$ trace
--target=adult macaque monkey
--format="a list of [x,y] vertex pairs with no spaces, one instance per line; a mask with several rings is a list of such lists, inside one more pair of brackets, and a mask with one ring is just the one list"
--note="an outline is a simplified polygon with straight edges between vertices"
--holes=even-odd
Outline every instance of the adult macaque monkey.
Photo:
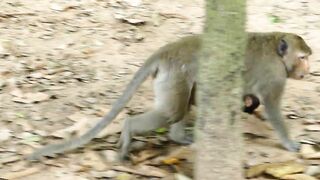
[[187,144],[192,142],[189,138],[185,137],[184,126],[185,119],[190,108],[190,105],[194,103],[194,90],[198,65],[197,61],[199,56],[196,54],[200,51],[201,40],[200,36],[196,35],[183,38],[177,42],[171,43],[161,48],[148,58],[144,65],[140,68],[117,101],[113,105],[111,111],[105,116],[91,129],[81,137],[77,137],[68,141],[58,144],[49,145],[35,152],[28,157],[29,160],[36,160],[43,156],[48,156],[76,148],[87,143],[92,139],[112,121],[126,105],[138,88],[146,79],[151,74],[154,79],[154,108],[147,112],[131,117],[126,120],[120,137],[119,144],[121,148],[120,153],[120,159],[124,159],[127,155],[130,147],[132,136],[153,130],[166,126],[171,126],[169,135],[171,139],[179,143]]
[[301,145],[297,142],[295,142],[290,139],[280,112],[281,105],[280,103],[287,78],[297,79],[299,80],[309,73],[309,67],[308,56],[312,53],[310,48],[301,37],[295,34],[287,33],[249,33],[248,42],[246,52],[244,78],[244,95],[243,100],[245,105],[242,111],[249,113],[254,113],[254,111],[259,105],[261,100],[265,107],[265,115],[277,133],[284,147],[290,151],[297,151]]
[[[36,160],[43,156],[49,156],[79,147],[87,143],[92,139],[114,119],[125,106],[143,81],[151,74],[154,79],[154,86],[155,102],[152,110],[130,118],[126,120],[120,137],[120,159],[125,158],[129,152],[132,136],[150,131],[165,126],[170,126],[170,130],[169,137],[173,140],[182,144],[186,144],[191,142],[189,138],[185,136],[184,127],[184,123],[191,105],[195,103],[194,98],[199,55],[198,54],[201,47],[201,37],[198,35],[183,38],[176,42],[168,44],[154,53],[137,72],[123,93],[115,103],[110,112],[91,129],[83,135],[62,143],[58,144],[49,145],[35,152],[28,157],[29,160]],[[282,122],[280,114],[280,99],[285,82],[287,76],[301,78],[308,72],[307,56],[311,54],[310,48],[306,44],[303,39],[294,34],[276,32],[274,33],[253,33],[249,35],[249,39],[245,63],[248,70],[244,73],[246,94],[252,94],[256,97],[261,97],[267,108],[267,112],[273,125],[280,136],[284,146],[290,150],[295,150],[299,147],[289,139],[285,128]]]

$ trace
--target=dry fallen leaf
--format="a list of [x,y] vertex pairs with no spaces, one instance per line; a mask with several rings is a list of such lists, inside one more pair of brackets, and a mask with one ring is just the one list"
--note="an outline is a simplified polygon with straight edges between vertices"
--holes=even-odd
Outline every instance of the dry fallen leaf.
[[289,161],[287,162],[267,163],[256,165],[251,167],[245,172],[247,178],[251,178],[259,176],[264,173],[266,173],[275,177],[280,178],[285,175],[303,172],[305,168],[305,166],[301,164],[297,163],[293,161]]
[[145,20],[140,19],[136,18],[133,18],[129,16],[125,15],[121,13],[118,13],[114,14],[115,19],[117,19],[123,22],[128,23],[134,25],[142,25],[146,23]]
[[31,131],[34,130],[32,126],[30,125],[30,121],[28,121],[28,120],[23,118],[22,120],[22,118],[20,119],[15,121],[16,124],[21,126],[23,130],[29,132],[27,131]]
[[309,73],[311,74],[309,75],[316,76],[320,76],[320,71],[314,71]]
[[265,173],[266,173],[275,177],[280,178],[286,175],[287,175],[304,172],[305,168],[306,167],[302,164],[291,161],[290,162],[278,163],[272,164],[268,167],[266,168]]
[[308,125],[313,124],[319,123],[319,120],[311,119],[305,119],[304,118],[303,123]]
[[100,178],[98,179],[105,178],[111,178],[109,179],[115,178],[118,174],[116,171],[112,170],[106,170],[108,171],[99,172],[95,172],[97,171],[92,172],[92,175],[96,178]]
[[15,97],[11,99],[13,100],[11,101],[19,103],[28,104],[32,103],[33,102],[29,100],[21,97]]
[[311,125],[306,125],[305,128],[307,131],[320,131],[320,125],[318,124],[313,124]]
[[163,163],[167,165],[168,165],[178,164],[179,163],[179,159],[172,157],[162,160]]
[[306,169],[305,174],[312,176],[319,176],[320,174],[320,165],[312,165],[310,166]]
[[305,159],[320,159],[320,152],[316,152],[316,153],[305,155],[304,156]]
[[145,172],[145,175],[148,176],[153,177],[157,177],[162,178],[168,175],[169,174],[165,171],[159,168],[152,166],[144,165],[140,165],[136,170],[141,172]]
[[115,134],[121,132],[122,126],[123,128],[123,122],[125,121],[119,121],[118,117],[117,119],[114,120],[105,128],[98,134],[97,138],[102,138],[108,135]]
[[0,164],[5,164],[15,162],[20,160],[22,158],[16,155],[13,156],[3,157],[0,159]]
[[77,5],[75,4],[69,4],[71,3],[67,4],[64,4],[60,3],[62,4],[54,3],[50,3],[50,9],[51,9],[55,11],[61,11],[59,12],[64,11],[65,11],[69,9],[73,9],[77,7]]
[[297,119],[301,118],[301,116],[294,112],[291,112],[286,115],[288,119]]
[[134,164],[138,164],[139,163],[147,160],[157,156],[161,153],[161,151],[153,150],[142,150],[144,151],[140,151],[136,156],[131,156],[131,160],[132,160]]
[[16,88],[14,89],[9,93],[13,96],[18,97],[23,97],[23,91],[22,93],[21,89]]
[[57,11],[63,11],[64,9],[65,8],[61,5],[56,3],[51,3],[50,5],[50,9]]
[[2,41],[4,40],[0,41],[0,56],[7,55],[11,54],[10,53],[8,46],[8,41]]
[[305,174],[293,174],[289,175],[286,175],[281,178],[281,179],[290,180],[317,180],[316,178]]
[[125,0],[123,1],[127,3],[131,6],[132,6],[136,7],[140,5],[141,5],[142,1],[140,0]]
[[37,167],[33,167],[23,170],[24,171],[13,172],[5,173],[0,175],[0,179],[16,179],[25,177],[36,173],[39,172],[44,169],[44,166],[35,166]]
[[86,166],[93,167],[91,168],[97,171],[104,171],[109,168],[108,165],[107,165],[103,162],[101,158],[97,153],[92,151],[88,151],[87,153],[86,151],[80,161],[81,165]]
[[118,162],[118,153],[116,151],[110,150],[104,150],[106,151],[102,151],[102,156],[104,157],[105,161],[109,163],[113,163]]
[[[87,117],[86,116],[81,114],[82,113],[78,113],[71,115],[71,119],[72,118],[77,118],[77,121],[71,126],[67,127],[67,128],[56,131],[51,134],[50,135],[54,137],[65,138],[69,138],[71,135],[76,134],[79,136],[86,132],[92,126],[94,122],[93,121],[89,121]],[[70,116],[68,117],[69,119],[70,117]]]
[[38,143],[36,142],[39,142],[41,139],[42,138],[38,135],[32,133],[26,132],[24,132],[16,136],[17,138],[21,139],[19,143],[22,144],[27,145],[33,147],[37,147]]
[[112,169],[117,171],[126,172],[134,174],[143,176],[156,177],[162,178],[166,176],[167,174],[168,173],[163,170],[152,166],[143,165],[139,166],[134,168],[135,169],[123,166],[116,166],[112,167]]
[[166,163],[170,164],[171,163],[175,164],[175,163],[180,161],[181,160],[186,160],[192,162],[193,162],[194,156],[194,152],[191,147],[180,147],[176,148],[172,151],[171,151],[169,155],[161,157],[155,159],[155,163],[162,164],[162,163],[166,164]]
[[21,95],[17,93],[17,91],[11,93],[16,97],[14,97],[11,99],[15,102],[27,104],[40,102],[48,100],[50,97],[49,95],[41,92],[31,93],[26,93]]
[[[0,43],[0,56],[12,54],[11,55],[18,56],[22,55],[21,54],[20,50],[19,52],[19,47],[17,43],[11,40],[12,41],[8,40],[1,40]],[[8,14],[7,14],[7,15],[11,16]]]
[[0,129],[0,143],[8,140],[12,137],[12,131],[8,129]]
[[127,173],[120,173],[120,174],[116,176],[117,177],[113,179],[120,180],[129,180],[133,179],[133,176]]
[[15,162],[13,167],[12,165],[10,169],[11,172],[15,172],[22,171],[30,167],[30,166],[29,162],[25,161],[17,161],[19,162]]
[[302,155],[315,153],[316,151],[313,146],[314,145],[308,144],[302,144],[300,150],[300,154],[302,154]]
[[88,120],[88,119],[85,115],[80,112],[75,112],[74,114],[67,116],[67,118],[75,122],[84,121]]
[[192,179],[182,174],[178,173],[177,172],[174,176],[175,180],[192,180]]
[[301,147],[300,153],[303,158],[306,159],[320,159],[320,151],[316,151],[314,147],[315,146],[313,146],[309,144],[302,144]]
[[266,169],[272,165],[271,163],[264,163],[266,164],[261,164],[253,166],[247,169],[245,173],[247,178],[251,178],[259,176],[264,173]]

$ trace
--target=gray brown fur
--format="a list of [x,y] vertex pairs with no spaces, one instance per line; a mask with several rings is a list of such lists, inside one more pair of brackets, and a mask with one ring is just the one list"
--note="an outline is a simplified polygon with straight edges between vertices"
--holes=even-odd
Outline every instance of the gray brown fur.
[[[27,158],[30,160],[37,160],[43,156],[50,156],[57,153],[61,153],[82,146],[87,143],[92,139],[114,119],[125,106],[132,97],[140,85],[151,74],[154,78],[154,91],[155,97],[153,109],[147,112],[129,118],[125,121],[119,142],[120,148],[120,158],[124,159],[128,154],[130,147],[132,136],[144,133],[162,127],[166,127],[170,126],[170,138],[180,143],[190,143],[190,140],[185,136],[184,127],[185,120],[187,119],[191,104],[195,104],[194,95],[197,75],[199,52],[201,48],[201,36],[196,35],[183,38],[173,43],[168,44],[154,53],[138,71],[118,100],[114,104],[110,112],[91,129],[85,135],[57,144],[49,145],[36,151]],[[255,95],[261,99],[267,108],[267,113],[271,123],[280,136],[283,144],[288,150],[296,150],[296,144],[289,139],[280,114],[280,101],[287,75],[283,62],[287,62],[289,72],[288,76],[293,76],[295,74],[294,70],[299,69],[295,67],[291,56],[296,48],[307,54],[311,54],[310,49],[300,37],[293,34],[283,33],[251,33],[249,36],[245,64],[247,69],[244,73],[245,93]],[[288,44],[288,50],[279,55],[278,47],[280,39],[284,39]]]

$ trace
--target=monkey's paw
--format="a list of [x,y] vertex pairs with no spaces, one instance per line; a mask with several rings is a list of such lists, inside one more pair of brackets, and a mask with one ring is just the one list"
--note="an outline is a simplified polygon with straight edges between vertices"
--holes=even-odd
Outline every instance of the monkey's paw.
[[176,138],[170,137],[171,140],[179,144],[184,145],[189,145],[193,143],[193,136],[191,135],[187,135],[182,138],[178,138],[180,139]]
[[292,152],[298,152],[300,148],[300,146],[301,146],[299,142],[293,141],[289,140],[291,141],[288,141],[283,144],[286,149]]

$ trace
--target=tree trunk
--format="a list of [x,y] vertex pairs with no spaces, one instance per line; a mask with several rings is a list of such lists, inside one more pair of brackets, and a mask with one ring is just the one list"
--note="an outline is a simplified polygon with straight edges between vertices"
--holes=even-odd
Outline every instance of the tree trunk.
[[239,180],[243,179],[242,172],[242,137],[240,125],[240,95],[242,88],[241,78],[240,80],[242,70],[246,35],[244,28],[245,22],[245,0],[207,0],[207,4],[206,8],[207,12],[203,41],[202,57],[199,66],[197,103],[198,105],[198,118],[195,132],[196,138],[197,155],[195,177],[200,180]]

